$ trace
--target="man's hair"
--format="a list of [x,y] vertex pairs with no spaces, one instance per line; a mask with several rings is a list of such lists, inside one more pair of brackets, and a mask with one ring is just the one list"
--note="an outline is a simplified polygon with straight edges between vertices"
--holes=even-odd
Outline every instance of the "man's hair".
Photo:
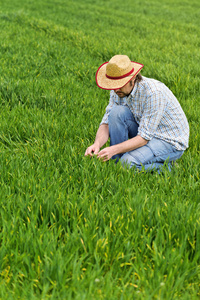
[[133,81],[135,85],[136,82],[139,82],[143,79],[141,74],[139,73],[138,73],[135,78],[134,80],[134,78],[130,81],[130,85],[133,86]]
[[142,79],[142,75],[139,73],[138,73],[135,78],[134,82],[137,83],[135,82],[140,82]]

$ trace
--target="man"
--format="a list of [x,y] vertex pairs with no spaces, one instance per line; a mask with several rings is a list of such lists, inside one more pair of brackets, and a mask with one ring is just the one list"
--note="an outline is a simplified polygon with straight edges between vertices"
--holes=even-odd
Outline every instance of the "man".
[[[111,90],[109,103],[96,135],[94,144],[87,148],[85,155],[95,155],[104,161],[111,159],[120,160],[123,165],[134,166],[138,169],[154,170],[155,169],[159,171],[163,167],[164,163],[171,167],[171,163],[181,157],[185,149],[188,148],[189,132],[189,126],[185,115],[178,101],[171,91],[162,83],[156,80],[144,77],[139,73],[143,67],[141,63],[133,62],[125,55],[116,55],[107,62],[101,65],[97,71],[96,76],[96,83],[101,89]],[[110,136],[110,146],[100,150],[103,145],[108,141]]]

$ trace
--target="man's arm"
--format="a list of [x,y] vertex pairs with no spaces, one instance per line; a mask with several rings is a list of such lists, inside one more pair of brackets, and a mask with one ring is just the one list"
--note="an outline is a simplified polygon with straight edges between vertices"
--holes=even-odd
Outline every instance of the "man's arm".
[[114,145],[103,149],[98,153],[97,157],[101,158],[103,161],[107,161],[108,160],[113,156],[117,154],[124,153],[134,150],[147,144],[148,142],[148,140],[146,140],[140,136],[138,135],[135,137],[130,139],[119,144]]
[[108,141],[109,135],[109,129],[108,124],[101,124],[97,132],[94,144],[87,148],[86,153],[85,151],[85,156],[89,155],[92,156],[94,154],[98,154],[101,147]]

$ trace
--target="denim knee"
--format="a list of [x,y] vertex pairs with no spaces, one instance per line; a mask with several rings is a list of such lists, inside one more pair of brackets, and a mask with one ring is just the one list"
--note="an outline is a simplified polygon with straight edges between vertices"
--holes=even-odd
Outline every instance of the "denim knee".
[[137,166],[135,167],[140,166],[141,166],[141,162],[137,159],[129,154],[129,152],[125,153],[124,153],[121,158],[120,160],[122,165],[125,167],[126,166],[132,168],[130,167]]
[[116,122],[118,120],[124,119],[125,117],[128,113],[132,114],[130,110],[127,106],[118,105],[114,107],[113,107],[110,112],[109,114],[108,121],[111,122]]

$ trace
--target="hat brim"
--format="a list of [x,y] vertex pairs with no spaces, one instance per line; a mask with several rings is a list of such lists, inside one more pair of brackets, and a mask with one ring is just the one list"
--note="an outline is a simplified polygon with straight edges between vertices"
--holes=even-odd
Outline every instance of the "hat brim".
[[107,90],[112,90],[119,89],[126,85],[129,81],[137,75],[143,67],[145,65],[135,62],[131,61],[132,68],[134,69],[132,73],[128,76],[124,78],[120,79],[110,79],[106,77],[106,67],[108,63],[108,62],[105,63],[101,65],[98,69],[96,73],[96,82],[99,88]]

